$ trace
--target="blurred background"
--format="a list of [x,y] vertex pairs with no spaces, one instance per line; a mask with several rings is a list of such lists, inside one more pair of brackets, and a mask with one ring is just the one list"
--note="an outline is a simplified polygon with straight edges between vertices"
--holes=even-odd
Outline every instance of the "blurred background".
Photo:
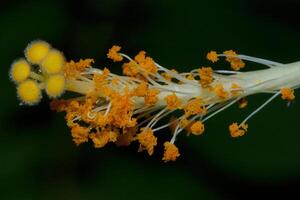
[[[125,148],[117,148],[113,145],[109,145],[102,149],[94,149],[90,143],[76,147],[71,138],[70,131],[65,124],[63,113],[52,113],[49,108],[49,100],[44,97],[42,103],[33,107],[19,106],[14,84],[9,80],[8,73],[10,65],[14,59],[23,56],[23,51],[28,42],[35,39],[43,39],[64,52],[68,59],[94,58],[99,67],[111,66],[113,72],[120,72],[121,67],[110,63],[106,58],[106,50],[115,44],[119,44],[127,54],[134,55],[140,50],[145,50],[161,65],[183,71],[187,71],[210,63],[204,59],[209,50],[225,51],[231,48],[241,53],[285,63],[292,62],[300,60],[300,35],[299,12],[300,4],[299,0],[225,0],[202,1],[196,0],[67,0],[63,1],[57,0],[0,0],[0,51],[2,60],[0,70],[2,77],[0,81],[1,92],[0,129],[0,199],[153,199],[249,199],[282,197],[286,198],[290,195],[297,195],[300,187],[300,130],[299,121],[300,105],[297,96],[300,92],[296,92],[296,100],[289,108],[283,100],[277,99],[249,121],[249,132],[243,137],[235,139],[229,137],[228,125],[233,122],[242,120],[266,99],[268,95],[258,95],[248,98],[249,104],[246,109],[241,110],[234,106],[207,122],[205,134],[200,137],[180,135],[177,144],[182,154],[176,162],[164,164],[161,160],[163,147],[158,147],[154,156],[150,157],[144,153],[137,153],[138,144]],[[158,134],[160,139],[165,140],[170,138],[170,130],[165,130]],[[247,63],[247,70],[264,68],[252,63]],[[214,67],[228,69],[228,65],[221,62]]]

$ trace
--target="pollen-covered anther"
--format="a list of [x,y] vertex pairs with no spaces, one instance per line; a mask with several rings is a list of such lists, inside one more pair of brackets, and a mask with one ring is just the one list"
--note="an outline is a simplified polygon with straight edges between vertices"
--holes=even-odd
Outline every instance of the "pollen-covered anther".
[[71,132],[73,139],[73,140],[77,146],[80,145],[80,144],[88,141],[88,138],[90,130],[89,128],[78,125],[80,124],[76,124],[71,127]]
[[71,61],[66,63],[63,69],[63,70],[65,77],[74,79],[78,77],[80,74],[81,73],[85,71],[86,69],[91,68],[91,67],[95,60],[87,58],[89,59],[81,59],[77,62],[74,62],[72,59]]
[[41,63],[48,53],[51,47],[47,42],[40,40],[36,40],[38,41],[34,41],[30,43],[29,43],[25,50],[25,54],[26,58],[30,63],[35,64],[41,64]]
[[181,100],[179,99],[175,93],[172,94],[167,96],[166,95],[165,99],[167,106],[168,109],[171,110],[179,108],[181,104]]
[[107,54],[107,56],[110,60],[111,59],[115,62],[119,62],[123,60],[123,58],[119,53],[119,52],[121,49],[121,47],[116,45],[115,45],[110,49],[109,50]]
[[238,107],[241,109],[245,108],[248,104],[248,101],[244,98],[243,98],[239,100],[238,103]]
[[206,58],[210,61],[214,63],[218,61],[219,60],[218,55],[216,51],[209,51],[211,52],[207,53]]
[[294,90],[290,88],[281,88],[280,92],[281,94],[281,98],[284,100],[291,101],[295,99]]
[[175,144],[169,142],[165,142],[164,145],[164,152],[162,160],[165,162],[172,161],[176,161],[176,160],[180,155],[178,148],[175,145]]
[[214,86],[214,91],[219,98],[224,99],[228,97],[228,92],[225,90],[223,85],[222,84],[218,84]]
[[122,66],[123,70],[123,74],[125,75],[134,77],[135,76],[139,73],[139,70],[135,61],[129,61],[128,63],[124,63]]
[[213,81],[213,71],[211,67],[203,67],[198,70],[200,78],[200,84],[205,88],[209,86]]
[[134,57],[136,58],[134,58],[136,62],[141,66],[139,67],[142,67],[145,72],[155,74],[157,73],[158,69],[155,64],[154,60],[150,57],[145,55],[147,54],[146,53],[145,51],[141,51]]
[[31,68],[31,67],[28,62],[24,59],[18,59],[11,65],[10,74],[11,79],[16,83],[19,83],[25,80],[30,76]]
[[32,105],[36,104],[42,99],[41,90],[37,82],[32,80],[25,80],[19,84],[17,88],[17,92],[18,96],[23,103],[28,105]]
[[202,105],[202,101],[200,97],[198,97],[198,98],[190,100],[188,102],[184,107],[185,116],[188,117],[191,115],[202,114],[204,115],[206,112],[206,107]]
[[133,90],[131,95],[134,96],[140,97],[144,97],[147,93],[148,87],[146,82],[142,82]]
[[65,58],[63,54],[60,51],[53,49],[52,48],[43,60],[41,64],[41,68],[44,73],[49,74],[54,74],[62,72],[63,68],[65,64]]
[[205,129],[204,125],[201,121],[197,121],[193,123],[192,124],[190,128],[191,133],[194,135],[199,135],[203,134],[203,133]]
[[223,52],[226,56],[226,61],[230,63],[232,69],[236,71],[240,70],[240,69],[245,67],[245,63],[239,58],[236,56],[238,56],[237,53],[232,50],[228,50]]
[[149,106],[151,105],[155,105],[158,100],[158,94],[161,92],[157,89],[148,89],[146,93],[144,98],[145,104],[145,105]]
[[229,130],[231,137],[239,137],[244,135],[245,133],[246,131],[247,133],[248,125],[246,124],[242,124],[240,127],[237,123],[233,123],[229,126]]
[[95,133],[93,133],[89,135],[90,139],[92,139],[95,148],[100,148],[104,147],[107,143],[112,142],[116,142],[118,135],[116,132],[107,130],[103,130],[105,131],[99,131]]
[[157,144],[157,139],[153,134],[153,132],[151,128],[142,128],[141,130],[142,132],[138,134],[137,134],[136,138],[139,142],[140,144],[138,152],[145,150],[147,151],[149,155],[152,155],[154,151],[154,148]]
[[182,128],[188,127],[190,124],[190,120],[189,120],[185,117],[184,117],[180,119],[179,122],[179,126]]
[[45,84],[46,93],[47,93],[49,97],[54,98],[56,98],[62,95],[65,89],[65,77],[63,75],[57,74],[58,75],[53,75],[48,77]]

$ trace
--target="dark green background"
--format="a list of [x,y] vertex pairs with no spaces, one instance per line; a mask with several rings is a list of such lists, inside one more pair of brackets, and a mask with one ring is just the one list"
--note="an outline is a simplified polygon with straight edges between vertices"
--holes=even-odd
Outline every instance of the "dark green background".
[[[289,107],[278,98],[249,121],[249,133],[242,138],[232,139],[228,133],[228,126],[231,122],[240,121],[265,100],[269,95],[257,95],[249,98],[249,106],[243,111],[234,106],[206,123],[207,130],[202,137],[180,135],[177,144],[182,154],[177,162],[164,164],[161,160],[162,148],[158,148],[154,156],[150,157],[144,153],[136,153],[137,145],[126,148],[120,148],[110,145],[103,149],[94,149],[90,143],[76,148],[71,139],[70,132],[66,126],[62,114],[52,113],[48,106],[49,100],[45,97],[40,105],[32,107],[19,106],[14,84],[9,81],[8,70],[13,60],[23,55],[23,50],[29,41],[40,38],[46,40],[65,53],[68,59],[94,58],[98,66],[112,66],[117,73],[121,67],[110,63],[105,57],[106,50],[115,43],[123,46],[123,51],[133,55],[143,48],[160,64],[182,71],[188,71],[199,66],[209,64],[205,59],[205,53],[212,49],[219,51],[234,49],[241,53],[285,63],[300,60],[300,16],[299,12],[300,2],[296,0],[275,1],[245,0],[214,0],[210,1],[192,0],[179,1],[171,0],[97,0],[81,1],[77,0],[5,1],[0,2],[0,35],[1,71],[0,152],[0,199],[167,199],[249,199],[281,197],[297,194],[300,184],[300,133],[299,118],[300,108],[298,99]],[[158,134],[162,141],[170,138],[170,132],[166,130]],[[247,70],[260,69],[263,67],[249,63]],[[221,63],[215,67],[229,68]]]

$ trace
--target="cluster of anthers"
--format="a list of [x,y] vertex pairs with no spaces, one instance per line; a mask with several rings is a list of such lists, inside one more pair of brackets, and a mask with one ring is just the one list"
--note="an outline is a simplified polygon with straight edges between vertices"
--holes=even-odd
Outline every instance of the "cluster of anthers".
[[[138,151],[147,151],[148,155],[152,155],[158,139],[155,135],[159,130],[170,127],[173,133],[168,141],[164,142],[164,153],[162,158],[165,162],[174,161],[180,156],[179,149],[174,145],[177,137],[184,129],[188,134],[197,135],[202,135],[205,129],[204,125],[206,121],[235,103],[239,103],[239,107],[243,108],[247,105],[246,96],[258,93],[272,93],[273,95],[240,123],[233,123],[228,127],[231,137],[239,137],[245,134],[248,128],[247,121],[255,114],[280,94],[283,99],[289,102],[295,98],[293,89],[299,87],[300,81],[300,63],[283,64],[259,58],[236,54],[232,49],[219,54],[213,50],[207,54],[207,59],[214,63],[218,61],[220,57],[225,57],[226,61],[230,63],[232,70],[214,70],[210,67],[201,67],[186,73],[180,73],[175,70],[170,70],[160,65],[142,51],[132,58],[121,52],[120,46],[113,46],[106,56],[116,62],[122,62],[123,76],[111,73],[107,68],[101,69],[93,67],[94,59],[88,59],[66,62],[62,53],[52,48],[47,42],[38,40],[30,43],[25,50],[25,58],[18,59],[12,64],[10,72],[11,79],[17,84],[17,94],[23,104],[34,105],[42,99],[42,89],[52,99],[51,106],[52,110],[66,112],[66,121],[71,130],[73,141],[78,145],[90,141],[94,144],[94,148],[101,148],[110,142],[114,143],[118,146],[127,146],[134,142],[138,142],[139,146]],[[243,60],[250,61],[265,65],[268,69],[246,72],[238,72],[246,66]],[[65,91],[76,93],[76,97],[67,99],[58,99]],[[170,121],[165,124],[158,123],[162,119],[173,114],[176,110],[177,117],[170,117]]]

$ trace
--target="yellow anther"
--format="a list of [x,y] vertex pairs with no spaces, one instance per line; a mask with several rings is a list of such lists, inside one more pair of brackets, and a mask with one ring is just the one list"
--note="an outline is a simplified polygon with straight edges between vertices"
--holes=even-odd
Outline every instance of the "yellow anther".
[[149,155],[152,155],[154,151],[154,147],[157,145],[157,139],[153,134],[153,133],[152,129],[148,128],[141,128],[142,132],[137,135],[136,137],[140,144],[139,148],[139,152],[140,151],[146,150],[147,151]]
[[230,63],[232,69],[236,71],[240,70],[240,69],[245,67],[245,64],[241,59],[236,56],[238,56],[236,52],[232,50],[228,50],[223,52],[226,56],[226,61]]
[[229,130],[231,137],[239,137],[244,135],[248,128],[248,125],[247,124],[243,124],[240,128],[237,123],[233,123],[229,126]]
[[204,87],[208,87],[210,84],[211,83],[213,82],[213,71],[211,67],[203,67],[198,70],[200,78],[200,82],[203,88]]
[[73,140],[77,146],[80,145],[80,144],[88,141],[88,138],[90,130],[88,128],[80,126],[81,125],[75,124],[74,124],[71,129],[71,133],[73,138]]
[[112,131],[108,131],[104,130],[105,131],[99,131],[95,133],[90,134],[89,136],[92,140],[95,148],[100,148],[104,147],[107,143],[112,142],[116,142],[118,135],[117,133]]
[[118,62],[123,60],[123,57],[118,53],[121,49],[121,47],[116,45],[115,45],[110,49],[109,50],[108,54],[107,52],[107,57],[111,59],[115,62]]
[[145,105],[149,106],[151,105],[155,105],[158,100],[158,95],[160,92],[159,90],[155,89],[148,89],[146,93],[144,98],[145,100]]
[[164,162],[173,161],[174,161],[180,156],[178,148],[173,144],[169,142],[165,142],[164,145],[164,154],[162,159]]
[[181,100],[179,99],[175,93],[172,94],[167,96],[166,95],[165,99],[167,106],[168,109],[171,110],[179,108],[181,104]]
[[281,98],[284,100],[291,101],[295,99],[294,90],[290,88],[283,88],[280,90],[281,94]]
[[228,93],[224,88],[222,84],[217,84],[216,86],[215,84],[214,91],[219,98],[224,99],[228,97]]
[[200,121],[196,121],[198,122],[194,122],[191,126],[190,129],[191,133],[195,135],[199,135],[203,134],[203,133],[205,129],[204,124]]
[[216,51],[210,51],[209,54],[208,52],[206,57],[209,61],[213,62],[213,63],[218,61],[219,60],[218,55]]

